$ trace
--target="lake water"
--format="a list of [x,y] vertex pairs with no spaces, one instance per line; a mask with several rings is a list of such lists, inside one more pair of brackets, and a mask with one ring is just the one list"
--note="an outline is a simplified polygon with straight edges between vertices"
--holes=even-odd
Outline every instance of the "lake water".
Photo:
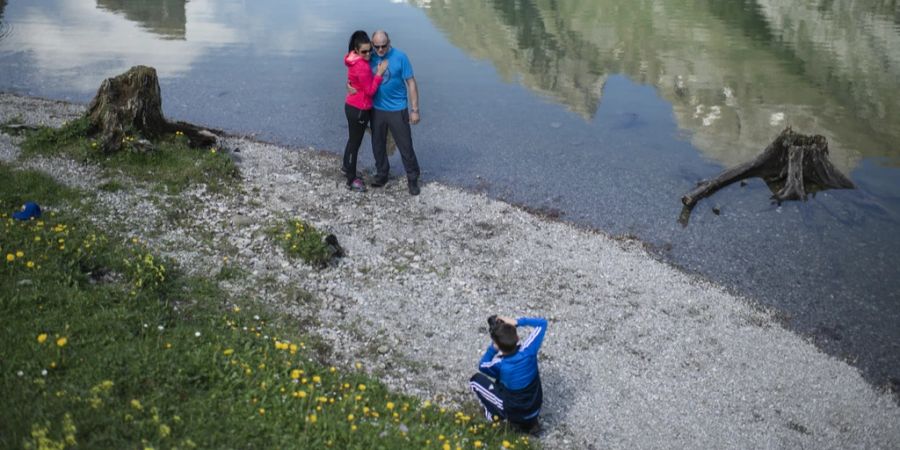
[[[424,181],[438,180],[537,209],[561,213],[564,221],[641,239],[661,258],[782,311],[786,323],[830,353],[853,362],[873,383],[900,386],[900,121],[900,2],[889,0],[634,0],[555,0],[351,1],[225,0],[0,0],[0,90],[79,102],[89,102],[102,80],[140,63],[158,69],[166,116],[248,134],[277,143],[342,151],[345,139],[343,54],[352,30],[387,28],[395,46],[410,54],[421,93],[422,122],[413,129]],[[681,196],[701,180],[755,156],[788,124],[801,133],[826,135],[835,165],[857,183],[858,190],[822,192],[807,201],[771,205],[769,191],[758,178],[743,186],[733,185],[698,203],[686,226],[679,222]],[[374,165],[366,143],[360,157],[364,168]],[[395,155],[391,168],[398,176],[403,168]]]

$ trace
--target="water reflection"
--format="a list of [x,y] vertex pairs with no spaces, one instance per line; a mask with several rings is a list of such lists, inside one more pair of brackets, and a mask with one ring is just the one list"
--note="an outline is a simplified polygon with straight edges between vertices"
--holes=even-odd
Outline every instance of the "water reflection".
[[3,19],[3,15],[6,5],[6,0],[0,0],[0,39],[4,39],[2,38],[7,34],[6,30],[8,29],[8,26],[4,24]]
[[622,73],[637,81],[654,85],[661,96],[672,103],[679,127],[690,131],[693,144],[709,156],[728,166],[742,162],[758,154],[787,124],[807,134],[822,134],[829,138],[834,163],[843,171],[854,169],[861,157],[882,156],[900,159],[900,128],[894,126],[900,115],[900,29],[891,15],[893,7],[884,2],[860,2],[849,0],[826,0],[798,3],[791,0],[662,2],[645,0],[624,3],[614,0],[540,2],[529,0],[433,0],[425,10],[430,19],[447,34],[450,40],[473,56],[489,60],[507,80],[515,79],[529,88],[552,97],[588,119],[594,116],[607,75]]
[[[89,3],[60,0],[46,0],[16,6],[23,9],[17,13],[16,27],[2,41],[4,48],[14,49],[28,58],[27,66],[33,69],[26,84],[52,87],[52,90],[92,92],[103,78],[123,72],[133,65],[141,64],[155,67],[161,77],[172,77],[188,72],[196,60],[211,48],[237,42],[238,36],[234,28],[221,22],[202,20],[213,14],[217,2],[209,1],[160,0],[150,1],[117,1],[99,0],[98,7]],[[188,15],[198,18],[187,28]]]
[[97,6],[102,9],[123,13],[128,20],[141,24],[144,28],[165,38],[178,39],[184,40],[186,35],[186,17],[185,6],[187,0],[97,0]]

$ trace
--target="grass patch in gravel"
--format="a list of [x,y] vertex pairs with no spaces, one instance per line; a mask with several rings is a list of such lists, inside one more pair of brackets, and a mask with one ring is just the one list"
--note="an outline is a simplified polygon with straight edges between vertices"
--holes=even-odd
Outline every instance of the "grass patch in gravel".
[[12,220],[7,212],[17,209],[22,198],[39,199],[47,205],[59,204],[74,193],[33,173],[0,168],[0,227],[0,316],[5,319],[0,331],[0,424],[0,448],[149,448],[320,448],[359,449],[532,447],[527,437],[511,434],[501,426],[480,421],[473,402],[471,412],[445,410],[427,402],[390,392],[381,383],[358,370],[341,370],[323,364],[317,338],[304,334],[295,321],[246,305],[242,309],[226,301],[227,296],[211,279],[187,277],[136,239],[109,237],[71,213],[47,211],[42,219],[25,222]]
[[290,219],[278,224],[269,230],[269,235],[278,245],[282,247],[288,256],[298,258],[315,267],[325,267],[334,255],[335,249],[326,242],[326,234],[307,222],[300,219]]
[[154,150],[142,150],[138,138],[133,135],[126,136],[123,150],[111,155],[100,153],[98,140],[87,137],[90,127],[86,116],[66,123],[60,128],[44,127],[28,132],[22,146],[24,156],[65,156],[80,162],[96,163],[110,174],[121,172],[139,181],[153,183],[170,193],[178,193],[192,185],[204,183],[211,192],[223,192],[235,186],[239,178],[238,168],[230,156],[216,148],[204,149],[189,147],[187,138],[179,133],[164,137],[153,143]]

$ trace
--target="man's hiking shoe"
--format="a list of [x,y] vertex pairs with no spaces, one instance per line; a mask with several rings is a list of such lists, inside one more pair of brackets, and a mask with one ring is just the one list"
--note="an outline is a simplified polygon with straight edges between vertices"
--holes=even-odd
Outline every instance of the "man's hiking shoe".
[[409,180],[408,183],[408,188],[410,195],[416,196],[420,194],[420,188],[419,188],[417,180]]
[[354,178],[352,182],[348,184],[348,189],[355,192],[364,192],[366,191],[366,187],[362,179],[358,178]]
[[377,177],[372,181],[370,182],[370,186],[375,187],[382,187],[386,185],[388,181],[388,177],[380,178],[382,177]]

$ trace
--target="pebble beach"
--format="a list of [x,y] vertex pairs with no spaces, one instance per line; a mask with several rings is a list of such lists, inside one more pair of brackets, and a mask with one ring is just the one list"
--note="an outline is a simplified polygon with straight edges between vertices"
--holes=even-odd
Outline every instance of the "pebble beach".
[[[425,179],[419,197],[409,196],[403,179],[391,179],[388,186],[359,194],[345,189],[338,156],[323,149],[288,148],[239,136],[222,136],[219,148],[234,157],[241,173],[241,186],[233,192],[213,193],[199,186],[175,195],[157,191],[82,163],[56,158],[20,158],[20,137],[0,134],[0,159],[9,166],[43,170],[62,182],[96,193],[98,214],[90,219],[105,228],[128,230],[191,273],[212,277],[227,263],[243,269],[245,279],[221,282],[232,295],[249,297],[288,317],[329,344],[332,363],[349,367],[357,363],[396,390],[454,407],[476,402],[466,386],[488,341],[486,319],[491,314],[546,317],[550,322],[539,361],[545,397],[540,442],[550,449],[651,448],[900,448],[900,408],[891,394],[869,385],[851,364],[820,352],[812,343],[782,326],[776,313],[693,274],[685,273],[652,257],[639,241],[618,238],[531,213],[523,208]],[[287,257],[265,232],[275,223],[299,217],[336,236],[347,254],[322,270]],[[0,93],[0,124],[16,118],[27,124],[57,126],[82,114],[86,106]],[[97,188],[112,179],[128,187],[111,193]]]

